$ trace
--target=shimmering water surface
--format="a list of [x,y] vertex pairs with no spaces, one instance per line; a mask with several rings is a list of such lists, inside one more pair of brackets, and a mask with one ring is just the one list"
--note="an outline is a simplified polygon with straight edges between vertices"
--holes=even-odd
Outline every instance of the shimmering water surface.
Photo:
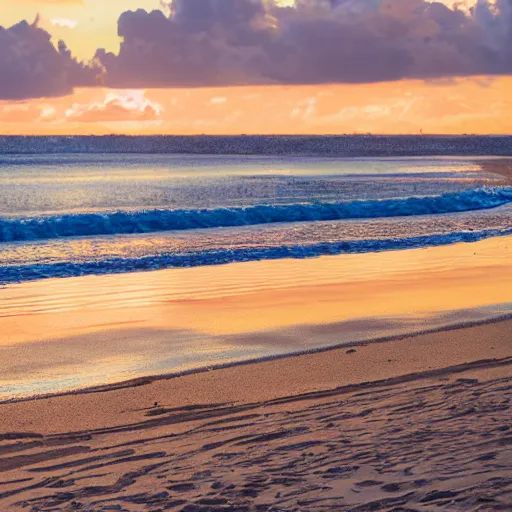
[[4,156],[0,172],[0,282],[8,283],[42,278],[100,274],[294,257],[302,258],[329,254],[358,253],[440,245],[462,241],[475,241],[512,232],[511,212],[512,188],[501,176],[487,171],[477,162],[461,158],[351,159],[148,155],[93,155],[76,157],[47,155],[35,157]]

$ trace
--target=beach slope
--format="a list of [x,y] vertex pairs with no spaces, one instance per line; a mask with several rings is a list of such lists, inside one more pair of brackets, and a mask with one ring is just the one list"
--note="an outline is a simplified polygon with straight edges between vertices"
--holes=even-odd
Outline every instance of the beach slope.
[[512,509],[512,320],[327,351],[168,379],[154,378],[85,392],[0,405],[0,510],[42,511],[163,511],[410,511],[495,511]]

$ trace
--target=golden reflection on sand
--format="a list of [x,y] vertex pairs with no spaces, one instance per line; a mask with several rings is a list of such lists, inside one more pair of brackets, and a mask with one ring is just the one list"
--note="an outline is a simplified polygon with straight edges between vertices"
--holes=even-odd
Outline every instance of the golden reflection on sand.
[[0,345],[9,345],[75,336],[80,334],[130,328],[192,330],[211,335],[226,335],[253,332],[305,324],[325,324],[364,318],[387,316],[418,315],[512,302],[512,236],[470,244],[459,244],[445,247],[371,254],[324,257],[316,259],[254,262],[213,267],[168,270],[146,273],[53,280],[11,286],[0,291]]
[[0,290],[0,400],[112,383],[150,375],[166,374],[229,363],[420,331],[486,319],[512,311],[512,236],[475,243],[407,251],[326,257],[316,259],[268,261],[131,274],[49,280],[10,286]]

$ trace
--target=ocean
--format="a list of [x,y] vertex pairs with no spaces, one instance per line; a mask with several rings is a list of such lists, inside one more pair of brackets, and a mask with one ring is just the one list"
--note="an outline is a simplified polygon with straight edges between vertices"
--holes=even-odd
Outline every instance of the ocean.
[[[275,155],[149,154],[128,151],[144,149],[140,139],[121,138],[111,146],[122,154],[102,153],[109,138],[73,138],[54,139],[17,138],[3,145],[0,166],[0,284],[55,277],[65,277],[220,264],[267,259],[304,258],[332,254],[359,253],[441,245],[463,241],[473,241],[512,233],[512,186],[501,176],[485,171],[477,157],[451,156],[342,156],[362,152],[373,138],[357,137],[337,143],[331,140],[330,155],[337,149],[341,156],[317,156],[326,143],[323,138],[296,139],[297,151],[308,156],[279,156],[289,150],[289,138],[278,138],[265,149]],[[233,138],[233,151],[242,152],[251,138]],[[454,149],[449,140],[431,139],[446,152]],[[421,148],[422,138],[414,138],[408,151],[414,154]],[[491,155],[499,150],[498,137],[486,149]],[[183,149],[183,143],[172,140],[168,151]],[[388,138],[387,154],[398,144],[396,138]],[[212,139],[206,137],[199,149],[210,150]],[[159,137],[146,145],[152,147],[165,140]],[[252,152],[262,151],[256,138]],[[461,138],[458,143],[463,149],[468,140]],[[408,137],[401,152],[407,152]],[[435,152],[437,147],[423,148]]]
[[[467,319],[480,320],[510,313],[511,296],[493,284],[510,266],[508,243],[512,234],[512,182],[496,170],[512,150],[511,138],[369,137],[103,138],[74,137],[34,138],[17,137],[0,139],[0,326],[4,332],[0,345],[5,367],[0,382],[0,399],[59,391],[154,374],[182,371],[358,341],[369,338],[438,327]],[[344,295],[316,295],[316,287],[342,284]],[[451,252],[431,252],[440,247],[463,247]],[[318,326],[338,325],[328,336]],[[448,270],[453,271],[457,282],[445,280]],[[292,289],[301,289],[295,297],[286,295]],[[387,305],[396,290],[396,305]],[[225,310],[231,297],[239,301]],[[421,288],[410,285],[422,277]]]

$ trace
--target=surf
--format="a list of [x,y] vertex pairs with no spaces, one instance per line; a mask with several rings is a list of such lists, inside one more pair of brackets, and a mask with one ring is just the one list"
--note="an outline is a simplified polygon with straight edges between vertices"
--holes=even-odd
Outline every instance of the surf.
[[450,193],[434,196],[416,196],[404,198],[379,200],[361,200],[332,203],[313,202],[282,205],[265,204],[235,208],[193,209],[159,209],[128,211],[118,211],[107,213],[84,213],[18,218],[6,217],[0,218],[0,242],[17,242],[70,237],[148,233],[163,231],[178,231],[209,228],[234,227],[277,223],[387,218],[442,214],[473,211],[495,208],[512,202],[512,187],[484,187],[455,193]]

